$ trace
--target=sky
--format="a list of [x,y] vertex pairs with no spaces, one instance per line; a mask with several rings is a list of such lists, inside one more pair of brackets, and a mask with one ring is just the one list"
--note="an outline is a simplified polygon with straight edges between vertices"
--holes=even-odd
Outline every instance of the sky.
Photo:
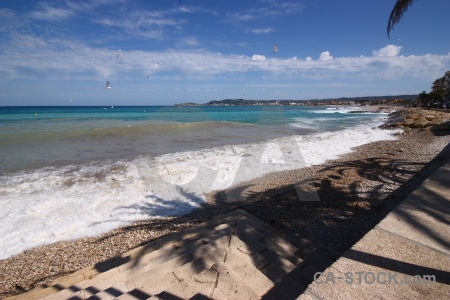
[[[450,69],[450,0],[417,0],[394,28],[389,38],[386,31],[388,19],[395,0],[202,0],[56,0],[52,1],[2,0],[0,4],[0,105],[171,105],[184,102],[206,103],[211,100],[240,98],[256,100],[297,100],[411,94],[418,94],[423,91],[430,92],[432,83]],[[108,80],[111,88],[104,89]],[[275,43],[278,51],[274,52]]]

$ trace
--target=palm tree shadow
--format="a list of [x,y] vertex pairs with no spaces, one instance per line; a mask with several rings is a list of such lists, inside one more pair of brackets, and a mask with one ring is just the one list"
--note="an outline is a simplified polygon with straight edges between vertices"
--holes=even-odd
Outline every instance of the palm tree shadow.
[[[247,193],[245,201],[238,207],[249,212],[292,238],[296,246],[319,251],[334,260],[341,256],[344,252],[350,248],[402,201],[435,170],[443,163],[442,155],[438,155],[429,165],[395,159],[379,158],[373,158],[333,163],[316,171],[324,179],[314,181],[320,200],[319,202],[304,202],[299,199],[294,186],[290,184],[258,193]],[[350,181],[352,173],[356,173],[358,181]],[[371,183],[366,186],[367,180]],[[449,150],[447,146],[447,157]]]
[[[318,251],[334,261],[350,248],[402,201],[435,170],[441,165],[444,159],[439,155],[427,165],[395,159],[374,158],[333,163],[317,170],[322,180],[312,180],[320,198],[319,202],[300,202],[294,185],[288,184],[260,192],[251,192],[251,183],[213,193],[211,202],[204,202],[187,214],[164,219],[155,219],[123,227],[124,232],[148,228],[167,229],[167,234],[210,220],[220,215],[240,208],[255,216],[289,239],[291,243],[307,252]],[[144,204],[136,207],[142,214],[154,213],[154,205]],[[348,172],[356,172],[361,180],[351,182],[344,182],[349,176]],[[198,200],[198,196],[180,189],[180,193],[188,198]],[[233,194],[233,198],[241,196],[246,201],[237,201],[227,202],[227,196]],[[173,202],[158,198],[156,203],[175,206]],[[364,180],[372,181],[372,185],[362,190]],[[422,167],[418,172],[411,169],[411,166]],[[153,241],[148,239],[140,245]],[[109,239],[111,235],[106,235],[103,239]],[[448,156],[450,146],[446,146]],[[120,207],[127,210],[131,207]]]

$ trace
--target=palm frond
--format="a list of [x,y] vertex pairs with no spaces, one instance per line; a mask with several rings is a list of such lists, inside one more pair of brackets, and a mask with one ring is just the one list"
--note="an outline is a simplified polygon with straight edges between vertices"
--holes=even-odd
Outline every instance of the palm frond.
[[391,12],[388,23],[387,30],[388,37],[390,37],[390,32],[393,28],[400,20],[409,7],[412,5],[415,0],[397,0],[392,11]]

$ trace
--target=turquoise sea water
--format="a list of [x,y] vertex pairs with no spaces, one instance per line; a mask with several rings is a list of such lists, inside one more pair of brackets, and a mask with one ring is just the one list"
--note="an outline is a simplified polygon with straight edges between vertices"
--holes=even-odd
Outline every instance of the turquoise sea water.
[[361,124],[378,116],[367,114],[348,114],[316,107],[282,107],[274,106],[256,107],[205,107],[9,107],[0,107],[0,159],[1,173],[12,172],[25,169],[109,159],[125,159],[143,155],[157,156],[162,154],[234,144],[256,142],[282,136],[339,130]]
[[0,260],[30,248],[58,241],[97,235],[138,220],[184,214],[201,205],[207,192],[218,190],[274,172],[298,168],[313,164],[318,164],[350,151],[352,147],[378,140],[395,139],[391,133],[377,128],[386,114],[349,113],[359,108],[336,109],[321,107],[284,107],[278,106],[224,107],[0,107],[0,220]]

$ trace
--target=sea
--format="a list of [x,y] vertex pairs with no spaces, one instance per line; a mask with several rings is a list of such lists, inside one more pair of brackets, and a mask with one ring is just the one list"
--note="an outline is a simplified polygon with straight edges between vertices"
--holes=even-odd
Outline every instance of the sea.
[[353,147],[376,141],[396,139],[395,132],[377,128],[387,117],[387,113],[370,113],[358,107],[256,106],[165,106],[124,106],[42,107],[0,107],[0,259],[5,259],[31,248],[61,241],[99,235],[136,221],[186,214],[205,203],[205,193],[222,189],[275,172],[320,164],[352,151]]

